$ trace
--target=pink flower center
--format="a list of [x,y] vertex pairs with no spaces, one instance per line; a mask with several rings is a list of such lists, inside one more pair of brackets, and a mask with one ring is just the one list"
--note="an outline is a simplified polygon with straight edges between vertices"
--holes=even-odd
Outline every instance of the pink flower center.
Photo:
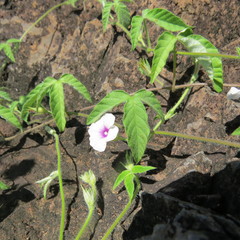
[[102,138],[104,138],[108,136],[109,129],[105,126],[104,125],[103,129],[100,130],[100,134]]

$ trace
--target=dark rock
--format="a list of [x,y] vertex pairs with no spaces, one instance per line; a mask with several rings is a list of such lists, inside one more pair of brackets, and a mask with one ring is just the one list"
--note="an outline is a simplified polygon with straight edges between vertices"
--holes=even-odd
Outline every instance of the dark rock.
[[[237,220],[230,216],[221,216],[210,211],[209,210],[190,203],[182,201],[159,192],[155,194],[141,193],[142,205],[142,210],[136,215],[132,224],[129,229],[125,234],[123,239],[148,240],[155,240],[159,239],[164,240],[187,240],[185,239],[194,240],[210,240],[214,239],[223,240],[231,240],[240,239],[240,221]],[[131,231],[134,227],[135,231]]]

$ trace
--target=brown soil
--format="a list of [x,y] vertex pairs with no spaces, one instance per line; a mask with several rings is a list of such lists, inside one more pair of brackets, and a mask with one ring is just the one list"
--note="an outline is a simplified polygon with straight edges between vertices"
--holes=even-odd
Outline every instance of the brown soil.
[[[88,87],[95,104],[111,90],[122,89],[130,93],[147,86],[148,79],[138,72],[137,62],[140,58],[141,52],[131,50],[130,42],[120,30],[109,26],[106,32],[102,31],[100,4],[96,1],[87,0],[84,8],[81,0],[75,9],[67,5],[54,11],[30,32],[16,56],[16,63],[8,64],[0,80],[0,85],[8,88],[13,99],[26,94],[35,86],[48,76],[56,77],[64,73],[71,73]],[[143,192],[153,193],[160,192],[180,200],[200,206],[222,216],[231,216],[240,227],[240,204],[239,157],[237,149],[212,144],[162,136],[158,136],[149,144],[144,160],[159,168],[154,173],[143,177]],[[8,191],[3,191],[0,195],[0,240],[39,240],[58,239],[61,203],[57,181],[51,185],[47,201],[42,198],[42,191],[35,182],[47,176],[57,168],[54,140],[42,129],[0,145],[0,179],[13,187]],[[115,167],[124,156],[127,145],[122,142],[110,142],[105,153],[97,153],[90,147],[84,118],[76,117],[68,120],[66,131],[60,135],[65,195],[66,193],[67,217],[65,229],[65,239],[74,239],[87,213],[78,178],[85,171],[91,169],[98,177],[99,199],[98,208],[85,239],[100,239],[128,201],[126,191],[112,192],[112,186],[117,174]],[[198,1],[166,0],[147,0],[128,4],[132,14],[138,14],[142,9],[158,7],[165,8],[173,12],[190,25],[195,26],[195,33],[202,35],[211,41],[222,52],[235,55],[235,47],[240,46],[240,2],[236,0],[229,1],[205,0]],[[238,141],[239,137],[229,135],[239,124],[239,103],[226,100],[227,87],[221,94],[214,93],[209,87],[196,87],[191,93],[177,115],[165,124],[162,129],[213,138]],[[0,1],[0,42],[12,38],[17,38],[42,14],[60,1],[42,0],[8,1]],[[141,208],[141,201],[136,201],[135,205],[114,232],[111,239],[136,239],[151,233],[155,224],[161,222],[160,218],[146,228],[136,223],[137,216]],[[66,88],[66,104],[69,111],[76,111],[90,105],[71,88]],[[224,60],[224,82],[229,83],[239,83],[239,62],[231,60]],[[177,73],[179,83],[186,83],[192,71],[191,61],[185,58],[179,59]],[[180,95],[180,91],[170,94],[161,90],[157,95],[165,111],[171,107]],[[16,130],[0,118],[0,131],[6,136],[14,135]],[[161,74],[162,78],[171,79],[172,73],[172,65],[169,61],[168,66]],[[159,30],[151,26],[150,33],[153,38],[159,35]],[[198,81],[208,81],[203,71]],[[154,210],[149,217],[154,218]],[[121,113],[117,118],[121,121]],[[4,59],[1,52],[0,59]],[[122,112],[120,107],[117,111]]]

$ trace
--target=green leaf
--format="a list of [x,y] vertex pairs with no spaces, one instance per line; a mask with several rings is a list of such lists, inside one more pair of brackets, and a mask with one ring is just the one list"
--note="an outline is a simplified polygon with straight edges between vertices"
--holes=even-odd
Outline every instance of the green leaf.
[[216,92],[221,92],[223,89],[223,70],[222,61],[221,59],[216,57],[212,57],[211,60],[212,61],[213,77],[211,79],[213,80],[212,85],[213,83],[213,87]]
[[166,9],[156,8],[151,10],[149,9],[145,9],[142,13],[143,18],[156,23],[159,26],[169,31],[175,32],[184,30],[186,28],[190,28],[190,26],[189,26],[183,22],[181,18],[178,17]]
[[98,0],[99,3],[104,7],[107,2],[105,1],[107,0]]
[[131,20],[130,19],[130,13],[126,5],[121,2],[117,1],[114,2],[114,7],[119,23],[123,25],[126,28],[128,28],[129,25]]
[[124,184],[125,186],[130,199],[134,198],[133,197],[135,187],[134,182],[134,180],[135,176],[133,174],[129,174],[129,176],[128,174],[124,180]]
[[5,190],[11,188],[5,184],[4,183],[0,181],[0,190]]
[[142,23],[144,19],[142,18],[144,17],[139,16],[135,16],[132,18],[131,27],[131,32],[130,30],[131,37],[132,49],[133,51],[136,47],[138,43],[138,40],[141,34]]
[[1,98],[8,101],[12,101],[11,97],[10,96],[7,92],[1,90],[3,88],[0,88],[0,99]]
[[5,47],[6,43],[0,43],[0,51]]
[[124,115],[123,122],[128,138],[128,144],[132,152],[134,158],[137,163],[140,161],[145,151],[147,145],[149,133],[150,133],[150,128],[148,124],[148,116],[146,112],[146,110],[143,104],[139,98],[135,96],[131,96],[128,100],[124,106]]
[[40,91],[38,96],[37,97],[35,106],[36,106],[37,109],[40,106],[43,99],[47,94],[50,90],[52,85],[57,81],[55,78],[50,77],[46,77],[43,82],[43,85],[41,91]]
[[0,106],[0,117],[4,119],[8,122],[15,126],[16,127],[20,129],[22,129],[22,127],[18,119],[13,113],[11,110],[11,109],[5,107],[1,105]]
[[14,54],[13,53],[10,45],[6,44],[5,44],[3,48],[3,50],[7,57],[13,62],[15,62]]
[[50,88],[53,83],[57,80],[51,77],[47,77],[43,82],[37,85],[34,89],[29,92],[25,99],[25,101],[23,104],[21,112],[21,118],[25,121],[27,122],[28,115],[29,113],[29,109],[34,106],[39,106],[43,97],[45,96],[47,92]]
[[18,107],[19,101],[15,101],[11,102],[11,103],[9,107],[9,109],[12,111],[10,112],[14,112],[17,107]]
[[138,63],[138,68],[140,72],[144,75],[149,77],[151,73],[151,67],[148,61],[146,60],[148,59],[141,58]]
[[102,20],[104,32],[107,28],[107,26],[109,22],[109,20],[111,9],[114,3],[112,2],[107,2],[104,6],[102,10]]
[[240,127],[236,128],[238,129],[235,129],[231,135],[240,135]]
[[5,42],[8,43],[20,43],[22,41],[19,39],[11,38],[13,39],[9,39]]
[[[218,92],[221,92],[223,87],[223,72],[222,61],[221,59],[216,57],[200,56],[194,56],[198,61],[201,66],[205,69],[209,77],[212,81],[214,90]],[[187,48],[189,52],[212,53],[220,53],[217,49],[211,42],[200,35],[196,35],[195,34],[185,37],[181,37],[183,36],[179,35],[178,38],[183,45]]]
[[59,80],[60,81],[67,84],[71,86],[76,90],[82,95],[83,95],[84,98],[90,102],[92,102],[90,94],[85,86],[76,78],[71,74],[66,74],[62,76],[61,77]]
[[124,182],[124,178],[125,179],[127,175],[131,174],[132,173],[128,170],[125,170],[121,172],[118,176],[114,183],[113,187],[113,191],[114,190],[120,185],[123,180]]
[[75,4],[78,0],[68,0],[66,3],[66,4],[71,5],[74,7],[76,7]]
[[135,165],[132,169],[132,173],[136,174],[141,173],[148,172],[146,171],[152,170],[157,168],[151,166],[147,166]]
[[240,47],[236,47],[237,54],[240,55]]
[[150,82],[153,83],[162,69],[165,65],[168,57],[170,53],[174,48],[177,38],[172,34],[168,32],[163,32],[158,39],[158,41],[156,46],[154,50],[154,54],[152,66],[151,75],[150,74],[151,77]]
[[105,113],[120,104],[127,101],[129,97],[129,96],[125,91],[119,90],[114,90],[107,95],[97,104],[89,115],[87,119],[87,125],[89,125],[97,120]]
[[164,120],[164,114],[162,110],[161,105],[159,101],[154,94],[150,91],[144,90],[146,89],[144,89],[137,91],[135,94],[135,96],[139,97],[141,100],[143,102],[149,106],[155,111],[162,120]]
[[64,94],[63,86],[62,82],[58,81],[56,81],[52,86],[50,92],[49,91],[50,99],[50,106],[53,117],[60,132],[64,131],[66,123],[65,114]]
[[186,37],[193,34],[193,32],[192,28],[188,28],[186,29],[185,29],[179,33],[180,36],[185,37]]

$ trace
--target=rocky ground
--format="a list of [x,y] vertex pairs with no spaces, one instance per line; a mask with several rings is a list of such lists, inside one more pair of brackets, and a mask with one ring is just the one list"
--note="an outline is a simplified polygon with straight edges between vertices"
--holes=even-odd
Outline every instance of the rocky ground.
[[[150,239],[240,239],[240,165],[238,150],[234,148],[172,137],[159,136],[149,143],[143,162],[158,167],[152,174],[142,176],[143,188],[134,205],[111,236],[113,240]],[[97,1],[87,0],[84,6],[80,0],[75,9],[67,5],[54,11],[31,31],[21,46],[16,56],[16,63],[8,64],[1,76],[0,85],[8,88],[13,99],[27,93],[48,76],[57,77],[64,73],[71,73],[87,86],[95,104],[109,92],[115,89],[122,89],[130,93],[145,87],[149,87],[147,78],[138,71],[137,63],[142,53],[138,51],[131,51],[131,44],[125,34],[118,28],[109,26],[106,32],[102,32],[101,15],[101,6]],[[42,128],[0,145],[0,179],[12,186],[12,190],[0,192],[0,232],[1,240],[46,240],[58,238],[61,202],[57,182],[51,185],[47,200],[43,200],[42,191],[35,182],[57,169],[54,141]],[[60,136],[63,165],[64,186],[67,206],[67,217],[65,231],[65,239],[73,239],[87,214],[86,208],[79,185],[78,176],[91,168],[98,178],[99,200],[94,219],[84,239],[100,239],[128,201],[126,191],[112,192],[112,185],[117,175],[116,168],[128,146],[122,142],[110,142],[105,153],[96,153],[90,146],[84,118],[74,117],[68,120],[66,130]],[[211,41],[222,53],[235,54],[235,47],[240,46],[240,2],[236,0],[229,1],[205,0],[164,0],[160,1],[152,0],[144,1],[140,0],[129,4],[132,15],[139,14],[143,9],[159,7],[168,9],[183,19],[186,23],[195,27],[194,32],[202,35]],[[239,126],[240,104],[226,99],[227,88],[220,94],[214,93],[210,87],[195,87],[176,116],[164,124],[160,129],[226,140],[239,141],[239,137],[230,136],[231,132]],[[60,1],[45,0],[5,1],[0,0],[0,41],[5,41],[10,38],[18,38],[42,14]],[[224,60],[224,83],[239,83],[239,62],[234,60]],[[90,105],[72,89],[67,87],[65,91],[67,97],[66,104],[69,111],[76,111]],[[187,82],[192,72],[191,60],[187,58],[179,58],[177,72],[179,83]],[[156,92],[165,112],[171,107],[180,95],[180,91],[169,94],[167,90]],[[17,130],[0,118],[0,131],[5,137],[15,135]],[[170,60],[167,68],[162,71],[161,78],[169,80],[172,75],[172,65]],[[150,25],[150,34],[153,40],[159,35],[159,30]],[[207,76],[201,71],[199,82],[208,81]],[[117,122],[121,121],[121,108],[118,108]],[[0,61],[5,57],[1,51]]]

